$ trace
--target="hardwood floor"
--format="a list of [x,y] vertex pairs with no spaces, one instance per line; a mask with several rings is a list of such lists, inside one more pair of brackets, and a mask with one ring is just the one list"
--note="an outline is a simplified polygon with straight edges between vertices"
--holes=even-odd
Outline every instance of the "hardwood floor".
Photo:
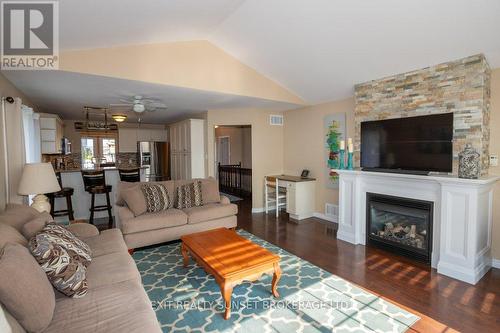
[[500,269],[493,269],[487,273],[479,283],[474,286],[439,274],[435,270],[425,265],[376,248],[353,245],[336,239],[335,225],[316,218],[307,219],[299,225],[288,222],[287,213],[282,213],[277,221],[273,214],[266,215],[262,213],[251,214],[251,203],[246,200],[239,202],[238,227],[248,231],[330,272],[362,287],[420,316],[422,319],[411,328],[416,332],[500,332]]

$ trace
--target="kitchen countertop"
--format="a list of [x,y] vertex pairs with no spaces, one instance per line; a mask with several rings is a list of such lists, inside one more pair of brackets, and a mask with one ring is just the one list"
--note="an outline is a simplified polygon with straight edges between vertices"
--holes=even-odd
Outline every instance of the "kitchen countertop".
[[[87,168],[63,169],[59,169],[55,170],[55,172],[66,173],[78,172],[78,173],[82,171],[98,171],[102,170],[107,171],[112,171],[120,169],[117,167],[104,167],[102,168]],[[136,168],[123,167],[125,168],[119,168],[125,170],[131,170]],[[144,169],[148,168],[144,166],[143,167],[139,167],[140,169]]]

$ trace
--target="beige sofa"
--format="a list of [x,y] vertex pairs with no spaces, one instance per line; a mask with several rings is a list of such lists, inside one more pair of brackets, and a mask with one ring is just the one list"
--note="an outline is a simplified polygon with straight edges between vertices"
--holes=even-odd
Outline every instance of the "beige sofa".
[[[231,204],[228,198],[219,194],[217,181],[213,178],[195,179],[202,181],[202,194],[204,205],[180,210],[173,208],[157,213],[146,213],[136,216],[126,203],[122,195],[123,191],[140,186],[141,183],[133,183],[119,182],[115,208],[115,213],[118,217],[117,223],[122,232],[128,248],[133,249],[179,239],[184,235],[222,227],[235,228],[237,224],[237,216],[238,208],[236,204]],[[195,180],[181,180],[158,182],[165,185],[175,202],[175,189],[179,186]]]
[[[80,223],[67,226],[75,235],[85,241],[92,248],[93,258],[87,270],[87,277],[89,290],[86,296],[78,299],[66,297],[60,293],[56,293],[54,313],[50,325],[42,332],[87,332],[91,333],[132,332],[161,332],[160,328],[148,297],[142,285],[139,272],[132,258],[128,253],[121,231],[117,229],[106,230],[99,233],[95,227],[89,224]],[[28,206],[10,205],[5,212],[0,214],[0,250],[8,243],[16,243],[26,246],[28,241],[21,233],[23,225],[34,218],[38,213]],[[12,332],[24,332],[25,330],[13,316],[6,311],[5,306],[2,306],[4,315]]]

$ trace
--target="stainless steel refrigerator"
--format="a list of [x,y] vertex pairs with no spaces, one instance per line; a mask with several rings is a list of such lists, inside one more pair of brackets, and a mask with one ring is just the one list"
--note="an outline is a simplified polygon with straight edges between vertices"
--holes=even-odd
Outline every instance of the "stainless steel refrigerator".
[[138,143],[138,149],[139,159],[141,167],[146,167],[145,171],[146,181],[157,181],[170,180],[170,151],[168,142],[163,142],[143,141]]

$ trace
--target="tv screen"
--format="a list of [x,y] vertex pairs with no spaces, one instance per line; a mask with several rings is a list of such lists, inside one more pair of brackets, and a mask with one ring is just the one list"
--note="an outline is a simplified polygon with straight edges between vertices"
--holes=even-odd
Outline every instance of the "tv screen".
[[373,169],[399,170],[425,172],[452,172],[453,113],[412,117],[374,121],[361,122],[361,167],[366,170]]

